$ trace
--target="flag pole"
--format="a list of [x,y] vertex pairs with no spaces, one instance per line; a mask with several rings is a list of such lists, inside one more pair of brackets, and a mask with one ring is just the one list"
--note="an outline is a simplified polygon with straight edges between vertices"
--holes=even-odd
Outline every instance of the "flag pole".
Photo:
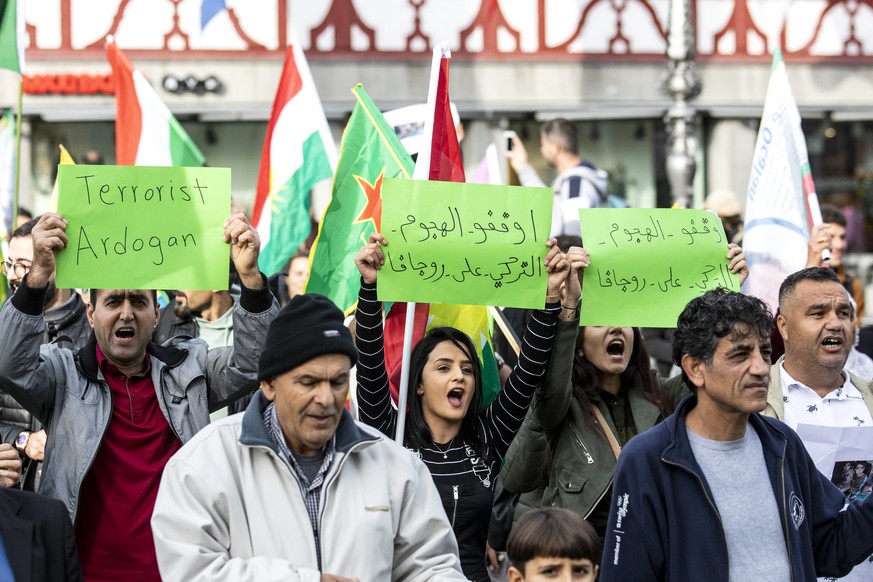
[[[811,238],[813,228],[823,223],[820,207],[810,168],[808,163],[802,167],[803,177],[803,188],[806,194],[805,199],[807,214],[810,230],[810,236]],[[826,248],[821,250],[822,266],[828,268],[831,259],[830,250]]]
[[512,350],[513,350],[516,356],[520,356],[520,340],[516,332],[511,326],[502,310],[498,307],[494,306],[488,306],[487,309],[493,318],[496,324],[503,334]]
[[[413,174],[413,179],[430,180],[433,167],[432,156],[433,126],[433,117],[436,105],[436,98],[441,58],[450,56],[450,51],[447,44],[443,43],[434,47],[427,104],[429,113],[425,120],[425,124],[423,134],[425,138],[421,149],[420,149]],[[398,410],[396,428],[395,441],[402,445],[404,436],[409,376],[416,306],[415,302],[407,303],[401,366],[401,374],[398,398]]]
[[402,354],[401,373],[399,385],[398,404],[395,441],[402,446],[404,444],[405,424],[407,407],[409,375],[411,356],[413,337],[413,330],[415,318],[416,303],[410,302],[406,304],[406,318],[404,328],[404,334]]
[[16,227],[19,204],[20,176],[21,161],[22,121],[23,95],[23,72],[20,79],[17,104],[16,119],[16,137],[15,172],[13,198],[13,210],[10,222],[10,234],[14,231]]

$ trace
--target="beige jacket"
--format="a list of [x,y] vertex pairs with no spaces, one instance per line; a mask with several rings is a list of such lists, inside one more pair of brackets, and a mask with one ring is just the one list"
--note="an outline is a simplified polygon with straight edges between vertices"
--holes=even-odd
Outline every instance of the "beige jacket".
[[[768,398],[767,408],[761,413],[767,416],[774,417],[780,420],[784,420],[784,406],[783,395],[781,385],[781,365],[784,360],[784,355],[771,367],[769,383]],[[846,371],[855,387],[859,390],[869,410],[873,413],[873,381],[866,381],[850,372]]]
[[151,522],[161,576],[165,582],[222,581],[232,582],[255,581],[318,582],[322,572],[368,581],[466,581],[461,571],[456,542],[428,468],[413,454],[370,428],[357,423],[344,411],[336,433],[336,454],[322,484],[318,518],[322,567],[318,563],[314,535],[295,473],[277,452],[275,444],[268,435],[261,416],[267,402],[259,391],[244,413],[234,415],[206,427],[172,457],[164,471]]

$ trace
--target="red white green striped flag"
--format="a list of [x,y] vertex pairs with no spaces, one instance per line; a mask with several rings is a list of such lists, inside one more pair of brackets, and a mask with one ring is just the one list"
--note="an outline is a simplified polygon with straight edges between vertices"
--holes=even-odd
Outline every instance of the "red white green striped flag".
[[116,100],[116,164],[121,165],[154,166],[203,166],[204,156],[158,96],[141,72],[133,68],[129,60],[113,41],[107,44],[107,55],[115,82]]
[[24,70],[25,19],[24,0],[0,0],[0,69],[6,69],[22,74]]
[[296,38],[292,38],[291,45],[287,48],[285,62],[265,138],[251,223],[257,227],[262,243],[259,265],[264,274],[271,275],[282,270],[292,255],[310,234],[311,189],[320,181],[332,178],[336,164],[336,148],[310,71],[302,50]]

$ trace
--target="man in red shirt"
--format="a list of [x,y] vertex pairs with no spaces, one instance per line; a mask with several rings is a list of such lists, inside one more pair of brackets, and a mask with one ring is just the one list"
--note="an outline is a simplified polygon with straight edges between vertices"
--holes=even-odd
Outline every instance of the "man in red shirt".
[[75,351],[52,345],[40,346],[44,323],[42,315],[43,295],[55,268],[55,253],[67,246],[66,222],[59,214],[47,213],[33,229],[34,262],[11,303],[0,314],[0,336],[6,340],[0,348],[0,387],[12,395],[47,427],[48,439],[40,491],[64,501],[74,522],[85,579],[97,581],[160,580],[149,522],[164,465],[176,450],[209,422],[209,413],[258,388],[257,364],[270,322],[279,310],[257,265],[260,242],[256,231],[240,213],[225,221],[225,234],[243,291],[234,312],[236,340],[232,347],[210,350],[202,340],[176,337],[161,345],[149,342],[159,317],[154,291],[130,289],[94,289],[87,310],[94,333],[87,345]]

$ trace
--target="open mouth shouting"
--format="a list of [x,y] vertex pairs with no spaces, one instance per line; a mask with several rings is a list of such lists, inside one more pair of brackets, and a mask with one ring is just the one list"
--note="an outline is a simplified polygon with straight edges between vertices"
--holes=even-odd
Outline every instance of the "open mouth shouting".
[[621,338],[615,338],[608,343],[606,348],[607,354],[611,359],[621,360],[624,355],[625,349],[625,341]]
[[624,373],[631,359],[634,348],[634,330],[629,327],[590,326],[585,328],[581,346],[580,355],[601,372],[610,375],[619,375]]
[[845,343],[843,338],[838,336],[830,335],[832,336],[827,336],[822,340],[820,345],[828,352],[841,352]]
[[123,343],[127,343],[135,338],[135,331],[133,327],[129,326],[122,326],[117,328],[115,332],[115,338]]
[[460,408],[463,404],[465,393],[465,389],[458,387],[450,390],[447,397],[450,405],[455,408]]

